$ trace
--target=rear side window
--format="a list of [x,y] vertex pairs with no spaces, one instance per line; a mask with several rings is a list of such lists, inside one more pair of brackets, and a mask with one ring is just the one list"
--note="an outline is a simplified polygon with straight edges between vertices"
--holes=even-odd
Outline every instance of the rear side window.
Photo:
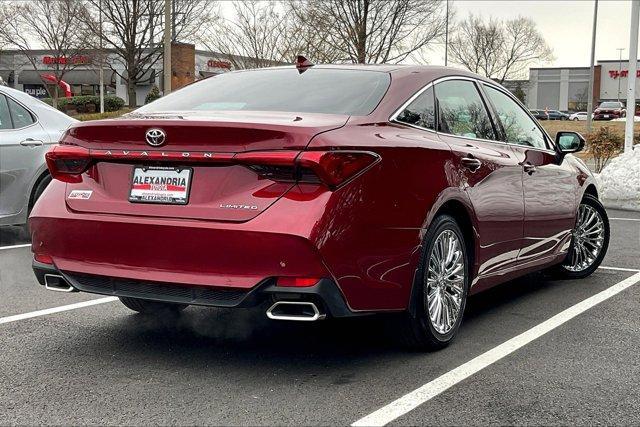
[[495,134],[486,108],[474,83],[466,80],[449,80],[436,84],[435,93],[439,119],[438,127],[439,131],[459,136],[482,139],[495,140]]
[[396,117],[397,121],[408,124],[417,126],[428,129],[435,130],[435,109],[434,92],[432,87],[430,87],[421,94],[406,108]]
[[7,102],[7,98],[3,95],[0,94],[0,129],[12,129],[12,124],[9,109]]
[[8,98],[7,100],[9,109],[13,123],[13,128],[18,129],[25,127],[34,123],[35,121],[33,117],[29,111],[19,104],[12,99]]
[[368,115],[374,110],[388,89],[390,82],[390,75],[384,72],[360,70],[326,69],[312,67],[301,73],[296,68],[266,69],[227,73],[215,76],[188,86],[137,110],[141,113],[180,111],[274,111],[355,115]]

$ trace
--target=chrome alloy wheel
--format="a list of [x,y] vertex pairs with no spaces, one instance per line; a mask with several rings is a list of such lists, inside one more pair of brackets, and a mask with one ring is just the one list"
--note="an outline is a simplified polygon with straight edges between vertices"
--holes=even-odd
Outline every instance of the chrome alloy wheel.
[[569,255],[566,260],[564,266],[567,270],[574,272],[580,272],[590,267],[598,257],[603,247],[605,232],[605,227],[604,222],[600,214],[594,207],[584,204],[580,204],[578,212],[578,217],[576,227],[573,232],[573,240]]
[[430,254],[426,276],[426,285],[424,289],[424,301],[433,327],[439,334],[446,334],[451,331],[461,314],[460,310],[464,294],[465,264],[461,243],[457,235],[452,230],[444,230],[436,238]]

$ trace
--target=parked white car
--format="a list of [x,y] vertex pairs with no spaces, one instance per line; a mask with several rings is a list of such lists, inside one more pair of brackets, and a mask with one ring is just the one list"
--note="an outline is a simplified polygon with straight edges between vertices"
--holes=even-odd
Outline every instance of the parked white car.
[[586,112],[577,112],[570,115],[569,119],[575,121],[586,121],[588,117],[588,113]]
[[44,156],[51,145],[58,142],[63,132],[76,120],[23,92],[4,86],[0,86],[0,225],[20,225],[26,223],[30,209],[51,180],[46,165]]

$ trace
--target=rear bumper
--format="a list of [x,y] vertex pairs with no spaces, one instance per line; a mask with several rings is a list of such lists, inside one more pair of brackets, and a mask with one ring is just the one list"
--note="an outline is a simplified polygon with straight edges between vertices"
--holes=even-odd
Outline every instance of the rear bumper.
[[600,113],[598,114],[594,114],[593,119],[596,120],[610,120],[620,118],[623,116],[621,114],[609,113]]
[[287,301],[298,301],[313,302],[322,312],[332,317],[348,317],[366,314],[362,312],[354,312],[349,309],[337,285],[330,279],[321,279],[317,284],[307,287],[277,287],[274,279],[265,279],[251,289],[244,290],[207,286],[176,285],[172,283],[168,283],[131,279],[122,279],[111,277],[62,271],[51,265],[40,263],[34,260],[32,266],[37,279],[41,285],[45,285],[45,275],[58,275],[63,277],[67,283],[77,291],[120,297],[128,297],[170,303],[232,308],[246,308],[258,306],[266,302]]
[[32,234],[32,249],[35,254],[50,256],[57,269],[64,272],[196,286],[209,286],[247,291],[270,277],[299,277],[332,278],[318,250],[308,237],[323,209],[322,200],[317,199],[305,208],[305,221],[296,217],[295,209],[300,209],[299,202],[293,208],[288,200],[282,200],[280,205],[250,221],[241,223],[227,223],[197,220],[104,214],[89,214],[70,211],[65,204],[63,183],[53,181],[34,208],[29,221]]

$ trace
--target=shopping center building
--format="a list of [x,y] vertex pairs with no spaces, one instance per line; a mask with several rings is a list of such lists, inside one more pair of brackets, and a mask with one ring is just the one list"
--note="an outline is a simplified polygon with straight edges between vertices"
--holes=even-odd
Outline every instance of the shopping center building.
[[[73,95],[94,95],[99,93],[99,64],[97,52],[92,50],[81,51],[69,58],[56,56],[52,52],[44,50],[35,50],[26,52],[13,50],[2,50],[0,54],[0,77],[5,84],[40,98],[48,97],[42,76],[53,73],[57,62],[67,64],[58,68],[66,69],[61,79],[70,85]],[[174,43],[172,47],[172,87],[176,88],[193,81],[233,70],[231,58],[215,52],[196,50],[193,45]],[[128,102],[128,97],[125,66],[115,52],[106,50],[103,71],[106,93],[118,96]],[[136,105],[143,105],[147,94],[155,84],[162,92],[163,88],[163,65],[161,55],[136,83]]]
[[[589,83],[590,67],[567,67],[565,68],[530,68],[526,104],[530,109],[545,109],[567,111],[586,111],[589,97]],[[626,96],[628,80],[628,60],[605,60],[597,62],[594,71],[593,105],[595,106],[604,101],[618,101],[626,102]],[[640,78],[636,82],[636,93],[640,95]],[[637,75],[640,77],[640,70]]]

